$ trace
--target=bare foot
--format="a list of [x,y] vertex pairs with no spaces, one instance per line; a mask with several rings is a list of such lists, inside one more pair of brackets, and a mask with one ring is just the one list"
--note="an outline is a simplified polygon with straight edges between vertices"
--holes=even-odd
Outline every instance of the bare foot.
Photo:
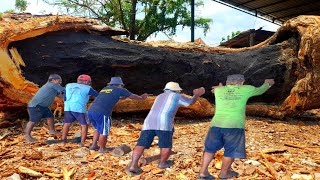
[[31,143],[38,142],[38,140],[30,136],[25,135],[25,138],[28,143]]
[[49,130],[49,134],[52,135],[61,135],[61,132],[60,132],[53,130]]

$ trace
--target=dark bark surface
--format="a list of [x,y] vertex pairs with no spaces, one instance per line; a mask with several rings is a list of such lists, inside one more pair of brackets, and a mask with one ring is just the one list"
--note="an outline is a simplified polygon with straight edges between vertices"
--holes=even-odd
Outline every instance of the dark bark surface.
[[164,85],[170,81],[177,81],[184,90],[184,93],[191,94],[193,89],[201,86],[205,87],[207,91],[204,97],[211,101],[213,100],[210,90],[212,85],[216,85],[220,82],[225,83],[227,75],[237,73],[244,74],[246,78],[246,84],[250,84],[255,86],[259,86],[263,83],[264,79],[270,78],[274,78],[276,83],[272,88],[263,95],[258,97],[252,98],[251,101],[257,102],[262,101],[268,103],[280,104],[287,97],[296,79],[293,72],[294,68],[294,62],[282,60],[287,57],[283,55],[285,49],[295,49],[297,45],[297,40],[285,41],[280,44],[271,45],[254,50],[236,53],[219,53],[215,54],[194,52],[181,52],[169,50],[161,48],[142,46],[114,40],[109,37],[89,33],[85,31],[74,32],[70,31],[60,31],[45,34],[37,37],[11,43],[9,47],[16,47],[21,55],[27,66],[22,68],[25,78],[41,86],[45,83],[50,73],[57,73],[62,76],[64,84],[76,81],[78,75],[85,73],[90,75],[93,80],[92,88],[99,90],[107,84],[112,76],[120,76],[122,77],[127,89],[134,93],[138,94],[146,92],[156,95],[162,92]]

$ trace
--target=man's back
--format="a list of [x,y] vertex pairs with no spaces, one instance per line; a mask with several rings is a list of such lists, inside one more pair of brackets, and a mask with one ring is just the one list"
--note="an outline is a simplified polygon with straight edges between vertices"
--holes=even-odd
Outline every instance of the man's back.
[[91,106],[89,109],[89,111],[97,112],[105,115],[110,116],[113,108],[115,104],[119,101],[120,97],[129,97],[132,93],[127,90],[128,89],[123,88],[119,88],[115,86],[106,86],[100,91],[98,96],[96,97]]
[[33,98],[31,100],[28,105],[28,107],[35,107],[38,105],[45,107],[49,107],[53,102],[55,97],[56,96],[65,89],[59,84],[48,82],[40,88]]
[[192,98],[188,98],[172,91],[168,90],[166,90],[166,91],[158,96],[155,101],[148,115],[145,120],[143,128],[143,130],[160,130],[171,131],[173,127],[173,121],[177,111],[180,106],[189,106],[192,101]]
[[64,107],[65,111],[71,111],[75,112],[84,113],[86,112],[86,105],[89,99],[89,92],[91,88],[89,85],[74,83],[70,83],[66,85],[65,100],[65,102]]
[[245,112],[247,102],[250,97],[259,95],[264,93],[270,86],[265,83],[260,87],[256,87],[249,85],[229,85],[217,88],[214,93],[215,95],[215,101],[216,107],[215,114],[212,121],[211,126],[226,128],[244,128]]

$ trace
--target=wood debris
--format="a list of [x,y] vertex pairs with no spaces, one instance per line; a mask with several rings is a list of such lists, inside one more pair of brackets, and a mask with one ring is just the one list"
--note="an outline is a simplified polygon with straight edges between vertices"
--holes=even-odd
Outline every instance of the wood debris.
[[[73,143],[47,145],[44,142],[51,137],[42,125],[37,126],[33,134],[40,142],[32,144],[26,143],[23,137],[23,129],[16,129],[8,136],[0,141],[0,179],[6,179],[16,173],[23,179],[47,178],[52,179],[85,179],[89,180],[98,179],[146,179],[191,179],[197,179],[202,159],[204,142],[210,123],[210,119],[198,120],[193,120],[187,123],[185,119],[177,118],[175,128],[172,153],[169,159],[174,161],[174,165],[164,170],[157,168],[160,156],[157,138],[149,149],[146,149],[139,164],[144,172],[138,176],[133,178],[126,174],[124,170],[131,161],[132,151],[119,156],[113,156],[112,152],[102,153],[85,148]],[[320,167],[320,153],[311,150],[319,150],[320,136],[318,132],[320,125],[318,121],[305,121],[303,126],[297,121],[284,122],[261,118],[254,118],[248,117],[246,125],[247,158],[236,160],[232,168],[240,174],[237,179],[248,180],[269,180],[273,179],[282,180],[288,180],[294,178],[311,178],[319,177]],[[108,137],[107,148],[117,148],[125,145],[132,150],[136,144],[138,137],[123,134],[139,134],[141,130],[143,119],[120,119],[114,118],[110,136]],[[209,167],[209,171],[216,179],[220,171],[223,155],[223,149],[215,154],[215,159]],[[70,138],[82,128],[77,122],[70,130]],[[91,136],[84,145],[88,147],[92,141]],[[89,135],[94,134],[94,129],[89,125]],[[4,134],[5,129],[0,129],[0,134]],[[303,128],[303,132],[296,133]]]
[[66,167],[64,167],[62,168],[63,178],[65,180],[70,180],[72,175],[76,172],[75,168],[70,168],[70,169]]
[[24,173],[25,174],[29,175],[33,177],[40,177],[43,175],[41,173],[25,167],[21,166],[18,167],[18,168],[20,172]]
[[53,173],[44,172],[45,175],[55,178],[58,178],[63,177],[63,174],[59,174]]

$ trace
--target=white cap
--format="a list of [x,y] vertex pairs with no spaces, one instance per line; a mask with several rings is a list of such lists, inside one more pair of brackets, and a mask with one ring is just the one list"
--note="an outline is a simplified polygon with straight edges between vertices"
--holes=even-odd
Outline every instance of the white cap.
[[180,91],[182,90],[179,85],[178,83],[174,82],[168,82],[165,87],[164,90]]

